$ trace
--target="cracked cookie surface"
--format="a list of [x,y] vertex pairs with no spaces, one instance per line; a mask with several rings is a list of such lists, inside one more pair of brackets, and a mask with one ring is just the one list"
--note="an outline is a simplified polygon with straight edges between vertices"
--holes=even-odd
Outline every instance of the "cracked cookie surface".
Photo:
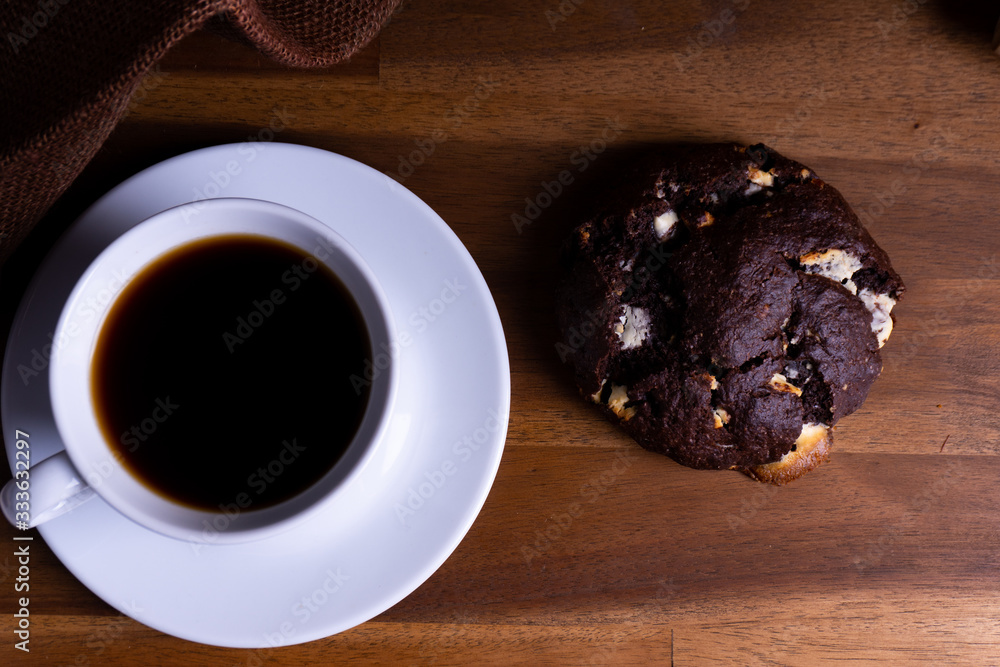
[[654,166],[639,168],[615,194],[609,208],[573,230],[562,257],[564,276],[558,295],[558,315],[562,338],[556,347],[561,358],[572,365],[580,392],[647,449],[665,454],[682,464],[696,468],[739,469],[760,480],[781,484],[804,473],[826,458],[836,421],[860,407],[881,369],[880,349],[892,332],[891,310],[905,289],[900,278],[839,193],[808,169],[762,145],[715,144],[692,147],[661,158]]

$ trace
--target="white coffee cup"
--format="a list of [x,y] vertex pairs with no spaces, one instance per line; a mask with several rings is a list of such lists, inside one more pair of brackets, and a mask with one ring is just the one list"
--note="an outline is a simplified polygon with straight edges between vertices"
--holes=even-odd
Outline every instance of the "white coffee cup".
[[[384,438],[396,393],[397,376],[392,335],[394,328],[389,304],[372,270],[343,238],[319,221],[297,210],[261,200],[226,198],[189,203],[158,213],[132,228],[107,247],[84,272],[68,298],[56,328],[50,370],[50,393],[55,421],[66,450],[30,467],[26,475],[16,475],[0,492],[0,507],[11,524],[32,527],[70,511],[96,494],[122,514],[145,527],[171,537],[194,542],[229,543],[263,538],[287,529],[331,506],[367,463]],[[389,359],[371,379],[369,399],[357,433],[337,463],[315,483],[288,500],[262,509],[246,508],[237,515],[194,509],[155,492],[134,476],[102,434],[91,389],[92,358],[106,317],[126,283],[164,254],[198,240],[229,235],[257,235],[290,244],[333,271],[355,299],[366,326],[372,350],[384,350]],[[80,317],[83,308],[97,311],[95,315]]]

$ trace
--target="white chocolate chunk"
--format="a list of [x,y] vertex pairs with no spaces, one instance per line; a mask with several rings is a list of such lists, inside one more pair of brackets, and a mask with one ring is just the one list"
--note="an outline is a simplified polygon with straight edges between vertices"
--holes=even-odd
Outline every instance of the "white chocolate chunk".
[[775,484],[782,484],[810,470],[826,459],[831,443],[828,427],[822,424],[814,423],[805,423],[791,450],[782,456],[779,461],[754,467],[752,476],[759,481],[765,481]]
[[744,194],[745,196],[749,196],[761,191],[762,187],[756,183],[752,183],[745,189]]
[[751,182],[763,187],[771,187],[773,184],[773,175],[769,172],[763,171],[755,167],[751,166],[748,169],[748,177]]
[[861,261],[850,253],[839,249],[829,249],[822,252],[811,252],[801,256],[799,262],[805,272],[823,276],[842,284],[853,293],[857,294],[857,287],[851,279],[855,272],[861,269],[862,265]]
[[775,373],[769,382],[769,386],[777,391],[785,393],[791,393],[801,397],[802,394],[802,390],[788,382],[788,378],[784,375],[779,373]]
[[671,234],[679,218],[676,212],[672,210],[668,210],[654,219],[654,229],[657,239],[662,240]]
[[591,395],[591,400],[595,403],[602,403],[600,398],[603,388],[607,381],[608,380],[604,379],[601,384],[601,386],[598,391]]
[[872,290],[864,289],[857,294],[872,315],[871,328],[877,337],[880,349],[892,333],[893,324],[890,313],[897,302],[887,294],[875,294]]
[[798,449],[810,449],[827,437],[827,434],[829,429],[826,425],[814,423],[804,423],[799,436],[793,445]]
[[718,429],[729,423],[731,417],[730,416],[727,411],[722,408],[714,408],[713,413],[714,427]]
[[[624,408],[625,404],[629,401],[626,386],[612,384],[612,388],[608,400],[608,407],[620,418],[626,421],[635,415],[636,411],[634,407]],[[601,395],[607,380],[602,380],[601,388],[591,396],[592,402],[601,404]]]
[[632,349],[640,346],[650,333],[651,323],[648,312],[642,308],[625,305],[621,316],[614,329],[622,343],[622,349]]
[[889,337],[893,327],[890,313],[896,302],[887,294],[875,294],[871,289],[864,289],[859,292],[857,286],[851,278],[861,267],[861,261],[849,253],[838,249],[830,249],[823,252],[812,252],[798,258],[804,271],[824,276],[841,283],[851,292],[859,297],[872,315],[871,328],[878,338],[879,347],[883,346]]
[[612,390],[608,400],[608,405],[615,413],[620,415],[624,408],[625,403],[629,401],[626,387],[622,385],[612,385]]
[[785,464],[789,458],[794,459],[799,457],[810,451],[823,441],[827,437],[829,429],[826,425],[814,423],[804,423],[799,435],[793,445],[793,449],[783,455],[778,464]]

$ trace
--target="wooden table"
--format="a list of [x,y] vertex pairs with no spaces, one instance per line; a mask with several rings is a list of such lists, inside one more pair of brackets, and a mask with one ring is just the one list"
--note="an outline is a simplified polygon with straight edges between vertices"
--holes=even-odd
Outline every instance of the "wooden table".
[[[37,541],[32,564],[32,660],[43,664],[330,664],[349,661],[397,664],[523,663],[540,664],[1000,664],[1000,308],[1000,196],[1000,61],[988,45],[998,13],[980,2],[961,10],[902,0],[766,3],[749,0],[659,1],[566,0],[475,2],[425,0],[406,4],[374,44],[346,66],[314,71],[288,71],[214,35],[197,34],[182,42],[148,78],[128,117],[81,179],[3,272],[7,314],[42,253],[82,207],[138,169],[191,148],[261,136],[278,113],[287,121],[275,139],[329,149],[394,174],[444,218],[469,249],[493,291],[506,333],[511,363],[513,404],[506,449],[495,485],[475,525],[449,560],[411,596],[370,622],[335,637],[289,648],[248,651],[202,646],[164,635],[122,616],[86,589]],[[586,210],[587,197],[634,155],[663,142],[716,140],[763,141],[813,168],[852,202],[908,284],[882,374],[863,408],[840,424],[831,462],[783,489],[760,485],[737,473],[694,471],[642,450],[578,397],[554,350],[551,292],[558,243]],[[517,228],[512,220],[564,169],[575,179],[532,224]],[[0,556],[5,635],[0,662],[25,658],[12,648],[13,555]],[[595,147],[584,172],[577,150]],[[0,527],[7,545],[15,531]]]

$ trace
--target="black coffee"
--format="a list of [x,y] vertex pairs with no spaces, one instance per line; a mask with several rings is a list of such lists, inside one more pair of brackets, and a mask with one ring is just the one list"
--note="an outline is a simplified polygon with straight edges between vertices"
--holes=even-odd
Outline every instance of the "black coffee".
[[[186,506],[214,511],[235,505],[247,511],[272,506],[300,493],[326,474],[342,455],[358,429],[370,395],[364,381],[365,360],[371,358],[371,344],[359,308],[339,278],[313,256],[279,241],[251,236],[228,236],[193,242],[155,261],[129,283],[115,302],[101,330],[93,360],[92,390],[102,431],[128,469],[154,491]],[[325,257],[326,249],[318,239],[315,257]]]

